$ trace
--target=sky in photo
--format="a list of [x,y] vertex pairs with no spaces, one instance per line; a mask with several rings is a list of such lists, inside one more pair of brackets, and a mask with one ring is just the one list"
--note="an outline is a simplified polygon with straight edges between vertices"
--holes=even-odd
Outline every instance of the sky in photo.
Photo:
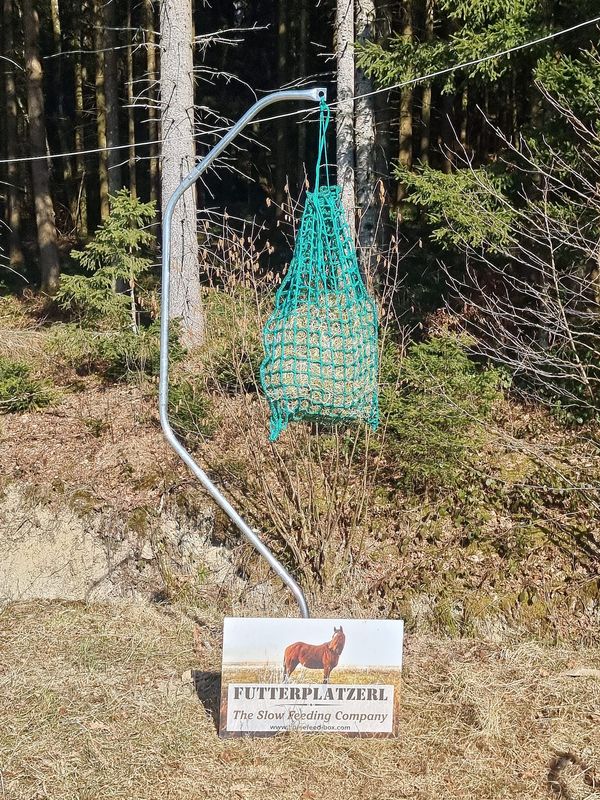
[[300,640],[309,644],[320,644],[330,640],[336,627],[342,626],[346,637],[345,646],[338,665],[350,667],[383,666],[401,666],[402,650],[403,622],[399,620],[289,619],[254,618],[225,618],[224,626],[223,664],[230,664],[246,661],[282,664],[285,647]]

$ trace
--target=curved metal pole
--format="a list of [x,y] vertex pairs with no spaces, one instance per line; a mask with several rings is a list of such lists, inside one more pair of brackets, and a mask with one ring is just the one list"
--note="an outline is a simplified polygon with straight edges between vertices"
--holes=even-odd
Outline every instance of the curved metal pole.
[[218,156],[238,134],[263,108],[279,101],[306,100],[317,102],[326,98],[326,89],[320,87],[308,90],[282,90],[265,96],[256,102],[182,181],[169,200],[163,216],[162,249],[162,274],[160,346],[159,409],[161,426],[167,441],[195,475],[206,490],[220,507],[293,593],[303,617],[309,618],[309,611],[305,597],[299,585],[258,536],[247,524],[213,483],[177,438],[171,426],[168,414],[169,376],[169,355],[168,350],[169,328],[170,268],[171,230],[173,212],[178,201],[184,193],[215,160]]

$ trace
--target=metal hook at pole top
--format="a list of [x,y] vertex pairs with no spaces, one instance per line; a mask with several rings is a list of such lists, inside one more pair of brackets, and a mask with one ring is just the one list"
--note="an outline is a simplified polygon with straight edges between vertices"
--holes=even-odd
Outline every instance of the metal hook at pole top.
[[166,440],[198,479],[205,489],[236,526],[241,533],[267,562],[292,592],[297,602],[302,616],[306,618],[310,616],[305,596],[299,585],[271,551],[236,511],[175,435],[170,422],[168,405],[169,391],[169,316],[171,232],[174,209],[180,198],[210,166],[220,154],[239,133],[262,109],[276,102],[305,100],[319,103],[327,98],[327,90],[322,87],[303,90],[282,90],[266,95],[255,103],[180,183],[168,202],[163,216],[162,235],[162,277],[160,327],[159,413],[161,426]]

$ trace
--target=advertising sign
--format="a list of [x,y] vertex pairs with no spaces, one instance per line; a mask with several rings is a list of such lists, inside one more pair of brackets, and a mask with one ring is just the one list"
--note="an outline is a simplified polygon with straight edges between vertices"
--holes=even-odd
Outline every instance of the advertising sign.
[[247,735],[268,735],[283,731],[334,732],[362,736],[395,736],[397,732],[402,659],[403,625],[402,620],[366,620],[225,618],[224,631],[220,723],[220,735],[224,737]]

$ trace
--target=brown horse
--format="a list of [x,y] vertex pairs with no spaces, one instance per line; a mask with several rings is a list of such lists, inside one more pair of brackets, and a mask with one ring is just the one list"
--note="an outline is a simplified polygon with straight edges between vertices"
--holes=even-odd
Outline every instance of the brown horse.
[[302,642],[297,642],[287,647],[284,653],[284,683],[288,682],[291,675],[299,664],[310,669],[323,669],[323,683],[327,685],[332,670],[336,667],[345,644],[345,635],[340,625],[339,629],[334,627],[334,634],[330,641],[319,645],[312,645]]

